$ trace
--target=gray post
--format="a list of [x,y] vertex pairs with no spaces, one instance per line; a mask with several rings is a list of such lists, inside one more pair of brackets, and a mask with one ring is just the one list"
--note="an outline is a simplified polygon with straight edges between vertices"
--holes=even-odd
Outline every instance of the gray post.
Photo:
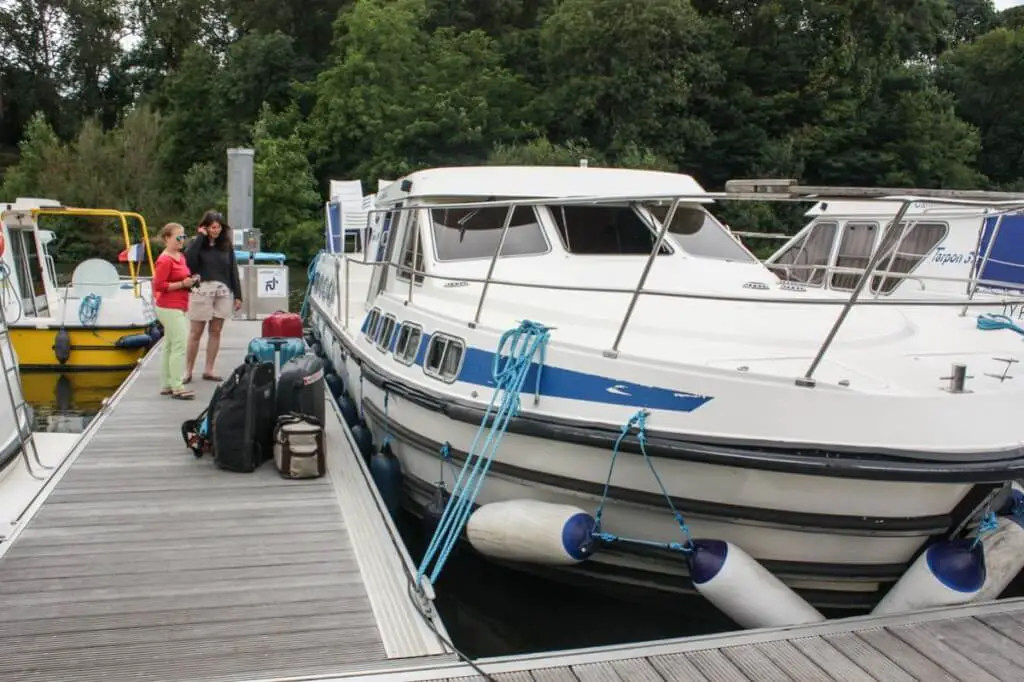
[[227,221],[234,231],[242,230],[247,232],[253,228],[253,180],[254,150],[245,148],[228,148],[227,153],[227,180],[228,204]]

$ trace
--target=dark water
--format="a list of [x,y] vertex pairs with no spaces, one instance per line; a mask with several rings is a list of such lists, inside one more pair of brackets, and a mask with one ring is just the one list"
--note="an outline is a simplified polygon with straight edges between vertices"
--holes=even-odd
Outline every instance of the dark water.
[[[629,603],[496,565],[463,548],[454,553],[445,566],[437,587],[437,606],[455,644],[469,656],[476,657],[582,647],[709,633],[731,629],[730,622],[698,599],[688,598],[654,604]],[[122,372],[34,372],[22,374],[26,396],[34,409],[36,430],[75,433],[81,432],[100,409],[102,400],[113,393],[128,374]],[[418,521],[404,514],[397,523],[413,558],[418,561],[429,539]],[[290,268],[291,310],[299,311],[307,280],[305,267]]]

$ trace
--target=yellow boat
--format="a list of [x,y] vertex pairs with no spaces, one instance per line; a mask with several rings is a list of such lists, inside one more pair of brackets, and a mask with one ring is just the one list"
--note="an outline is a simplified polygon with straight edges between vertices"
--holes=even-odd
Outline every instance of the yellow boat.
[[[0,204],[0,304],[4,307],[13,344],[22,370],[100,371],[131,369],[159,337],[160,331],[152,304],[151,282],[153,270],[153,259],[145,219],[136,213],[110,209],[89,209],[65,207],[49,199],[19,199],[12,203]],[[120,223],[129,274],[123,278],[113,263],[100,258],[87,259],[77,265],[67,286],[58,286],[54,262],[47,248],[55,236],[51,231],[39,229],[40,216],[98,217],[112,218]],[[130,223],[139,229],[138,243],[133,243]],[[148,276],[142,276],[143,263],[149,266]]]

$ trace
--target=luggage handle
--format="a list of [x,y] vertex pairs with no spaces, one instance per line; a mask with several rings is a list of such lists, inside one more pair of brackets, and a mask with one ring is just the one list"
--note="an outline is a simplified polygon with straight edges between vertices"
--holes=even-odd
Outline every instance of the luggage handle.
[[313,415],[310,415],[293,411],[286,412],[278,417],[277,426],[279,427],[286,424],[292,424],[304,421],[309,423],[314,426],[323,428],[323,423]]

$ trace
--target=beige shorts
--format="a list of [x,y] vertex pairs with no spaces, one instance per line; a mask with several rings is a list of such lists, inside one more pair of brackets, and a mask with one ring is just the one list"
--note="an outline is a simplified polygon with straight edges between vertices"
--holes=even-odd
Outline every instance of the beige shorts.
[[233,311],[233,295],[229,287],[222,282],[201,282],[198,289],[190,294],[188,318],[193,321],[209,321],[213,318],[228,319],[232,317]]

